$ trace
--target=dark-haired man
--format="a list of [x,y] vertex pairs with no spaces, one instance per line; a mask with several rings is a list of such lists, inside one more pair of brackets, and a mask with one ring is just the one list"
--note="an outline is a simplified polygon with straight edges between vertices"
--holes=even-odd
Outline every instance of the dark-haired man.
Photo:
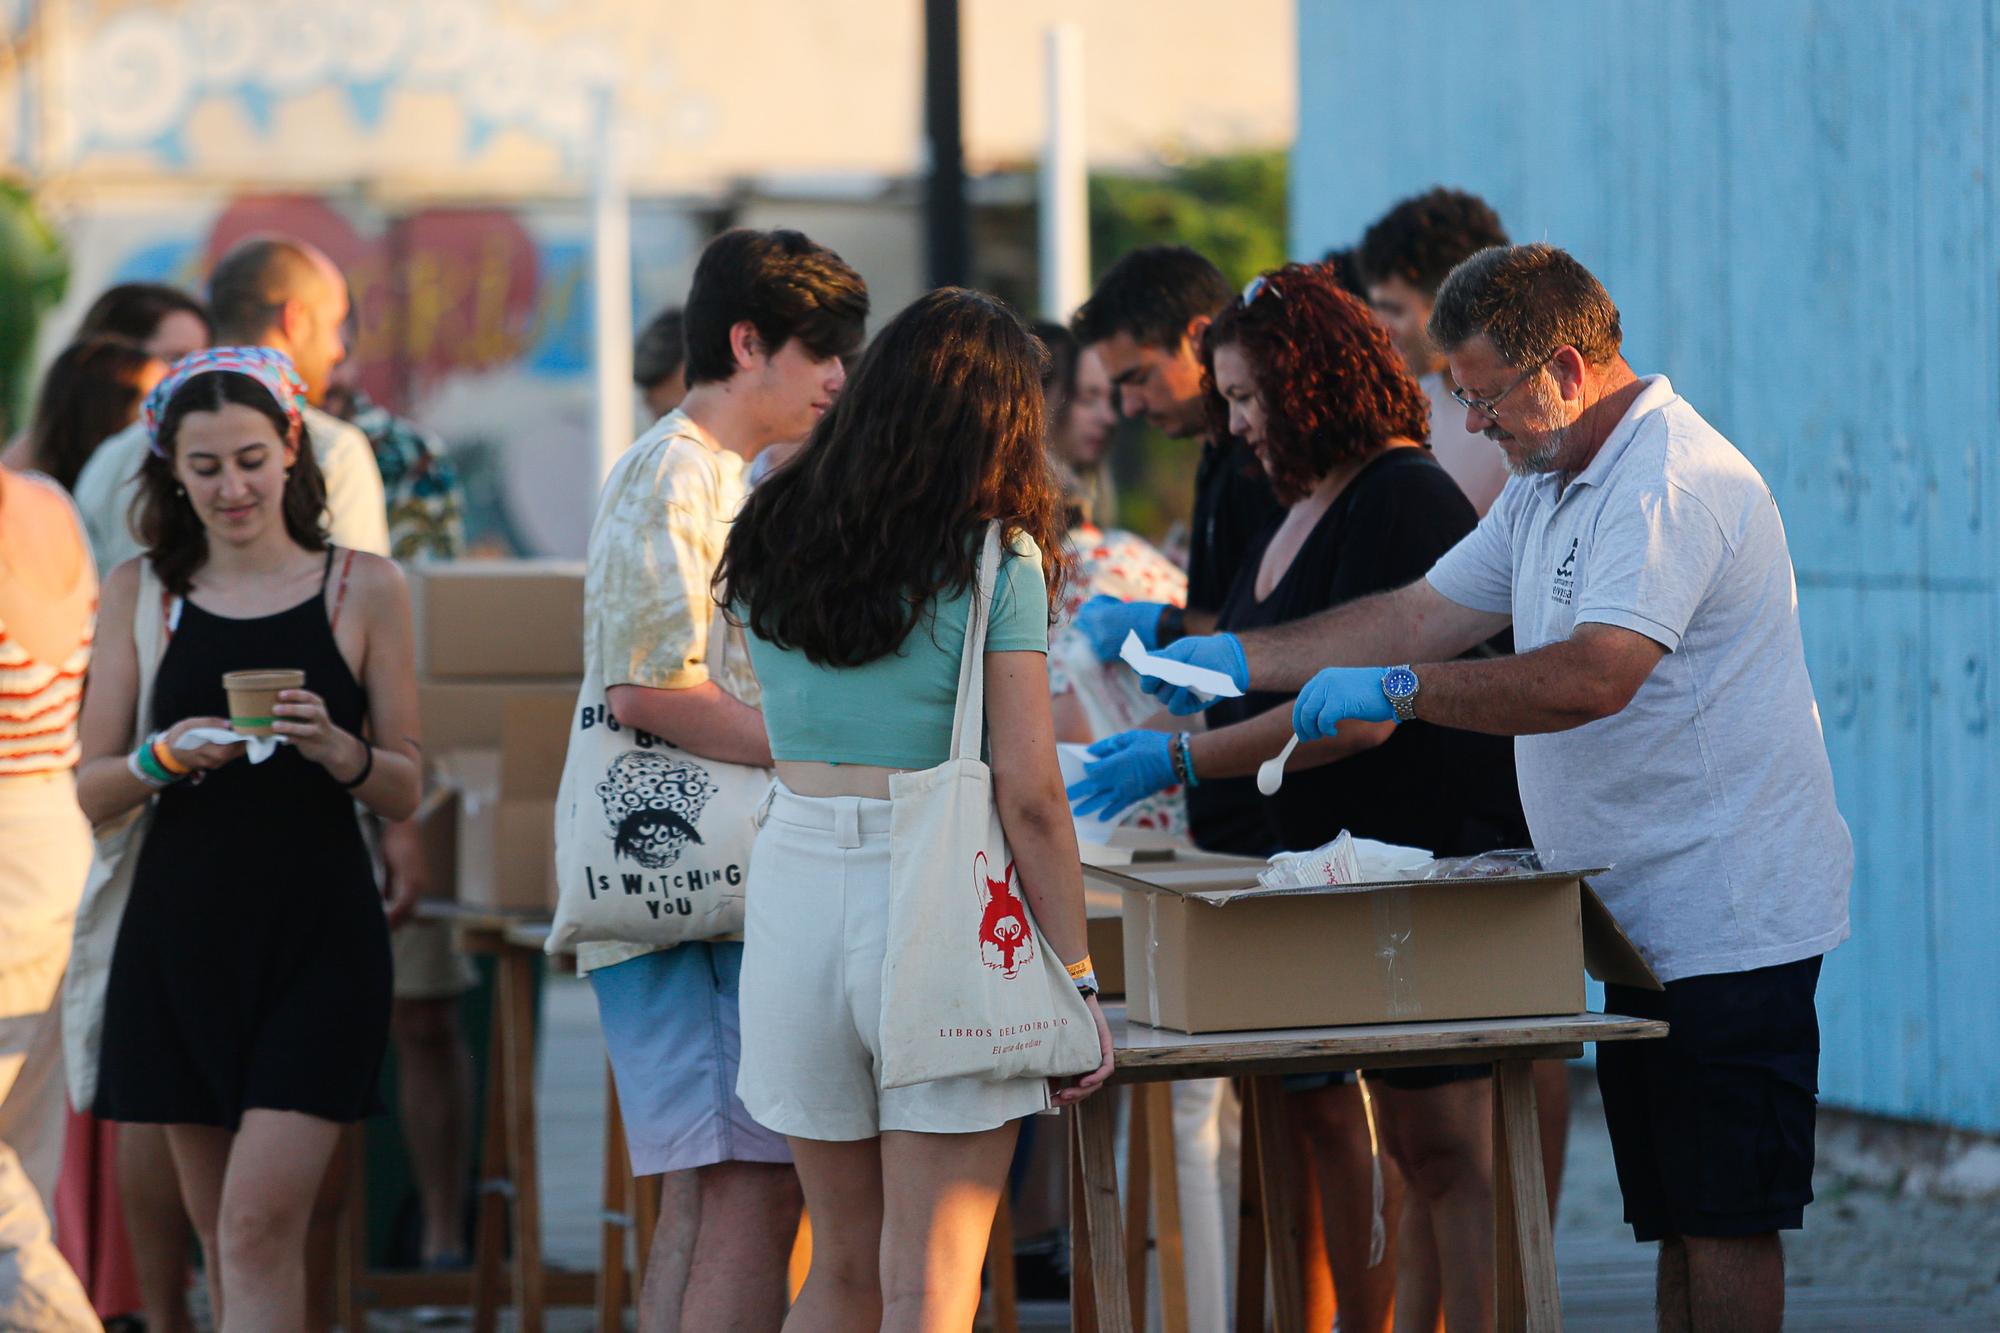
[[[1838,808],[1802,644],[1793,571],[1777,506],[1758,471],[1659,376],[1638,378],[1622,357],[1620,315],[1601,283],[1563,250],[1532,245],[1485,250],[1456,268],[1440,288],[1428,332],[1448,358],[1467,421],[1501,448],[1514,474],[1490,513],[1419,582],[1261,635],[1183,640],[1165,653],[1229,672],[1247,688],[1300,690],[1293,721],[1302,740],[1329,734],[1341,719],[1406,720],[1515,736],[1520,791],[1537,849],[1553,865],[1614,867],[1593,882],[1666,989],[1606,988],[1608,1010],[1669,1021],[1666,1039],[1602,1047],[1597,1068],[1627,1216],[1639,1241],[1659,1241],[1659,1327],[1664,1330],[1778,1330],[1783,1314],[1782,1230],[1800,1228],[1811,1188],[1819,1039],[1815,997],[1822,956],[1847,936],[1853,844]],[[1446,660],[1511,624],[1518,655],[1473,661]],[[1177,710],[1194,704],[1183,692],[1152,682]]]
[[[1081,606],[1073,623],[1103,662],[1115,657],[1129,630],[1151,649],[1182,636],[1210,632],[1252,541],[1284,516],[1261,465],[1249,448],[1230,438],[1209,439],[1202,387],[1201,340],[1210,322],[1237,294],[1210,260],[1188,247],[1160,245],[1136,249],[1114,263],[1070,322],[1081,351],[1096,355],[1108,376],[1121,415],[1142,417],[1172,440],[1200,440],[1188,551],[1186,607],[1094,597]],[[1224,1080],[1197,1080],[1174,1085],[1174,1116],[1181,1145],[1180,1175],[1201,1177],[1188,1197],[1212,1200],[1221,1149],[1220,1119],[1228,1093]],[[1190,802],[1211,801],[1202,821],[1214,850],[1261,853],[1276,849],[1276,838],[1256,797],[1215,800],[1216,787],[1205,793],[1190,792]],[[1190,1288],[1196,1301],[1212,1301],[1223,1285],[1223,1255],[1189,1250]],[[1215,1232],[1212,1225],[1190,1231],[1191,1240]]]
[[1509,243],[1495,210],[1474,194],[1440,187],[1400,201],[1367,229],[1353,256],[1369,302],[1433,404],[1430,445],[1437,460],[1484,516],[1507,479],[1506,461],[1490,442],[1464,427],[1464,417],[1450,396],[1452,385],[1445,356],[1430,339],[1425,329],[1439,285],[1456,265],[1484,248]]
[[685,373],[685,331],[682,311],[677,305],[660,310],[643,328],[635,341],[633,360],[633,379],[649,418],[655,420],[674,410],[688,391]]
[[[346,281],[336,266],[317,248],[293,238],[266,234],[241,241],[219,260],[210,276],[209,306],[218,345],[262,345],[288,354],[306,385],[309,399],[303,419],[326,484],[326,509],[330,538],[335,545],[380,555],[389,554],[385,495],[372,450],[362,432],[319,409],[332,383],[334,369],[346,355],[343,328],[350,306]],[[107,570],[142,550],[127,518],[148,442],[143,423],[137,422],[105,442],[92,456],[77,479],[74,496],[84,520],[98,568]]]
[[[869,307],[865,283],[838,255],[797,232],[738,229],[714,238],[699,260],[684,311],[687,396],[622,455],[604,485],[589,542],[585,597],[585,666],[600,673],[616,720],[709,759],[770,767],[770,749],[747,656],[708,642],[715,611],[710,586],[730,524],[744,496],[747,464],[767,446],[805,437],[845,384],[843,357],[858,349]],[[596,995],[635,1174],[694,1173],[695,1222],[666,1218],[658,1230],[640,1298],[641,1330],[776,1329],[784,1314],[786,1260],[799,1215],[800,1193],[785,1139],[754,1122],[735,1093],[739,1054],[737,989],[743,945],[715,939],[663,949],[645,944],[585,944],[577,958]],[[690,1193],[670,1175],[670,1200]]]
[[1081,348],[1095,352],[1109,374],[1120,413],[1140,417],[1172,439],[1200,439],[1188,557],[1189,583],[1185,610],[1160,603],[1125,603],[1097,597],[1081,608],[1075,622],[1105,662],[1114,658],[1129,629],[1151,649],[1185,634],[1210,631],[1250,541],[1283,514],[1253,453],[1232,439],[1210,440],[1202,395],[1201,339],[1210,321],[1236,295],[1220,271],[1202,255],[1184,246],[1148,246],[1129,253],[1111,267],[1070,323]]

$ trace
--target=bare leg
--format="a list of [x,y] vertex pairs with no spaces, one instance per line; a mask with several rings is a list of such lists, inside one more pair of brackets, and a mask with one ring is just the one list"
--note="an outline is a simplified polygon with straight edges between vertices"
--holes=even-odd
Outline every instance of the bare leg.
[[800,1216],[801,1198],[797,1175],[791,1166],[761,1163],[727,1162],[697,1169],[701,1212],[681,1313],[681,1328],[704,1333],[761,1333],[779,1328],[784,1318],[788,1256]]
[[1784,1266],[1782,1244],[1776,1232],[1746,1237],[1716,1238],[1683,1237],[1681,1244],[1685,1248],[1691,1333],[1779,1333],[1784,1319]]
[[1371,1083],[1390,1150],[1401,1169],[1409,1195],[1421,1197],[1430,1218],[1444,1323],[1454,1333],[1474,1333],[1494,1327],[1492,1082],[1476,1078],[1424,1089],[1397,1089],[1379,1080]]
[[[1332,1278],[1326,1248],[1325,1207],[1322,1201],[1317,1155],[1303,1116],[1295,1113],[1287,1117],[1293,1143],[1295,1157],[1300,1166],[1299,1214],[1300,1258],[1306,1329],[1317,1331],[1332,1328],[1337,1313]],[[1245,1280],[1239,1273],[1239,1283]]]
[[1397,1266],[1394,1315],[1395,1333],[1437,1333],[1443,1326],[1438,1250],[1428,1203],[1418,1189],[1405,1188],[1397,1237]]
[[193,1326],[187,1300],[189,1273],[188,1258],[193,1232],[184,1207],[165,1130],[159,1125],[123,1124],[117,1133],[117,1173],[123,1214],[148,1333],[192,1333]]
[[978,1308],[980,1274],[997,1204],[1017,1136],[1018,1121],[992,1130],[968,1134],[932,1134],[896,1131],[882,1135],[883,1211],[880,1258],[883,1304],[882,1333],[958,1333],[971,1327]]
[[662,1175],[659,1212],[645,1266],[638,1308],[639,1327],[646,1333],[681,1333],[681,1312],[699,1226],[701,1197],[695,1171],[677,1171]]
[[791,1138],[791,1144],[808,1211],[815,1220],[813,1252],[807,1279],[784,1324],[786,1333],[872,1333],[882,1326],[881,1247],[883,1219],[883,1193],[881,1139],[833,1142]]
[[337,1140],[310,1209],[304,1252],[305,1305],[304,1333],[330,1333],[336,1323],[338,1273],[337,1269],[341,1224],[340,1212],[349,1187],[349,1166],[345,1144]]
[[1537,1102],[1537,1115],[1544,1158],[1544,1169],[1551,1226],[1555,1224],[1565,1164],[1571,1114],[1571,1089],[1567,1062],[1559,1060],[1543,1060],[1534,1062],[1533,1071]]
[[398,998],[393,1004],[391,1030],[397,1057],[401,1124],[420,1200],[423,1226],[422,1257],[426,1263],[462,1261],[465,1256],[464,1218],[472,1085],[472,1059],[460,1028],[457,996],[438,998]]
[[303,1260],[306,1234],[313,1207],[339,1139],[340,1126],[299,1112],[253,1109],[246,1112],[230,1146],[221,1199],[217,1232],[225,1314],[219,1333],[237,1333],[303,1327],[307,1298]]
[[1341,1333],[1385,1333],[1391,1326],[1396,1267],[1394,1243],[1399,1218],[1400,1182],[1390,1162],[1384,1161],[1384,1218],[1390,1240],[1381,1264],[1369,1265],[1374,1220],[1372,1155],[1366,1116],[1358,1084],[1343,1084],[1289,1095],[1292,1114],[1311,1142],[1321,1200],[1327,1257],[1338,1307]]
[[169,1125],[165,1129],[186,1215],[191,1221],[201,1245],[213,1322],[219,1327],[224,1317],[218,1220],[232,1136],[231,1132],[213,1126]]
[[1660,1242],[1656,1283],[1656,1320],[1659,1333],[1691,1333],[1692,1325],[1688,1302],[1688,1273],[1686,1248],[1679,1237],[1670,1237]]

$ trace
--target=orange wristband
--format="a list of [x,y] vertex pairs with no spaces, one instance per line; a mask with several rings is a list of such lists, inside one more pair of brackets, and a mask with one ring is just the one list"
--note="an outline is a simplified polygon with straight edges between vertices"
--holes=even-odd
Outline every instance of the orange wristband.
[[175,777],[185,776],[192,771],[191,767],[181,761],[173,754],[172,747],[167,744],[165,735],[154,738],[152,745],[152,754],[162,768]]
[[1086,976],[1094,971],[1094,966],[1090,957],[1087,953],[1085,958],[1076,963],[1066,965],[1066,970],[1070,979],[1074,981]]

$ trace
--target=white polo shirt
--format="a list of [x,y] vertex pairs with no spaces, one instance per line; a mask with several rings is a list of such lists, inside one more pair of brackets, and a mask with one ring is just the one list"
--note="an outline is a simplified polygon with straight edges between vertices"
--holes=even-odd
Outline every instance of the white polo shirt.
[[1751,463],[1657,376],[1651,377],[1588,467],[1564,488],[1556,475],[1511,478],[1485,519],[1427,575],[1434,590],[1462,606],[1511,615],[1518,653],[1567,639],[1580,622],[1614,625],[1645,635],[1669,650],[1623,712],[1571,730],[1515,740],[1520,792],[1537,850],[1553,865],[1614,867],[1593,883],[1661,980],[1771,966],[1822,954],[1847,937],[1853,843],[1837,807],[1817,709],[1804,659],[1792,565],[1775,500]]

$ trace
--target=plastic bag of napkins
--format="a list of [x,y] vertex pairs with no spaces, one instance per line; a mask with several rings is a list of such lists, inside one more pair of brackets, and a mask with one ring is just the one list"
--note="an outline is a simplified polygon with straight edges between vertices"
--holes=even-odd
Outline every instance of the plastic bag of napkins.
[[1271,857],[1269,867],[1259,874],[1259,885],[1265,889],[1292,890],[1427,877],[1435,859],[1426,851],[1368,839],[1357,839],[1344,829],[1333,841],[1306,852],[1281,852]]

